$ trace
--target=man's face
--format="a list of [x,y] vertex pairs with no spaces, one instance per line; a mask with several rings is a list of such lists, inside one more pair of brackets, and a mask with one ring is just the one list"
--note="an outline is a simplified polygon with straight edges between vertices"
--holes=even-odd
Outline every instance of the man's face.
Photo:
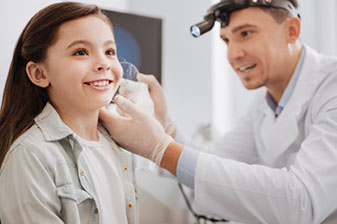
[[232,67],[239,76],[244,86],[248,89],[255,89],[263,86],[270,87],[276,85],[286,76],[287,70],[287,63],[288,55],[287,50],[288,46],[287,37],[287,31],[286,22],[279,24],[273,19],[271,15],[256,7],[251,7],[246,9],[240,10],[232,13],[230,17],[230,22],[228,26],[221,28],[221,38],[226,42],[228,49],[228,59]]

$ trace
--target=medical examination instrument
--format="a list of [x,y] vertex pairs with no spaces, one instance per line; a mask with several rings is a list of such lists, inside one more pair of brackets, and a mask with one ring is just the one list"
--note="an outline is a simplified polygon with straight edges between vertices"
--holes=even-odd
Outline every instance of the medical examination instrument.
[[300,15],[297,11],[295,7],[290,1],[280,0],[221,0],[220,2],[214,5],[208,9],[207,13],[204,17],[204,20],[201,22],[191,26],[190,29],[191,34],[195,37],[198,37],[205,33],[209,31],[213,28],[215,21],[220,22],[221,27],[226,27],[229,23],[230,14],[235,11],[250,7],[267,7],[280,8],[288,11],[291,15],[296,16],[300,19]]
[[[121,61],[120,63],[122,67],[123,71],[123,75],[122,78],[128,80],[136,81],[137,82],[139,81],[137,77],[137,76],[139,72],[136,66],[133,64],[129,62],[125,61]],[[112,99],[111,103],[114,103],[114,99],[116,95],[118,95],[120,87],[120,85],[117,90]]]

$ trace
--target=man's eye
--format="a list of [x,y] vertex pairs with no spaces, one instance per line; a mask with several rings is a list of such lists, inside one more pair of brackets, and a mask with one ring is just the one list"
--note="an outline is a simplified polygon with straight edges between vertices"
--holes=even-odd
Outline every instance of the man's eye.
[[241,31],[241,36],[244,37],[248,36],[252,34],[252,31],[243,31],[242,33]]
[[107,56],[108,55],[115,56],[116,54],[116,50],[114,49],[110,49],[106,51]]
[[88,52],[84,49],[80,49],[82,50],[77,50],[76,53],[75,51],[73,55],[75,56],[79,56],[88,55]]

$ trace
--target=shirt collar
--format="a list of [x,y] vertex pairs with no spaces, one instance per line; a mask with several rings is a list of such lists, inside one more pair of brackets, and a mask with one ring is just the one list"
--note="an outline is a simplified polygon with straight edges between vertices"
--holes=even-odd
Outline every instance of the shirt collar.
[[306,52],[306,50],[304,46],[301,52],[301,55],[297,64],[294,72],[290,80],[288,85],[281,98],[278,105],[276,103],[269,93],[267,91],[267,95],[266,98],[268,104],[274,112],[276,117],[278,117],[288,102],[295,88],[299,75],[301,71],[305,56]]
[[72,135],[75,133],[65,124],[64,124],[59,115],[52,105],[49,103],[47,103],[42,111],[34,120],[35,122],[42,132],[44,136],[46,141],[53,141],[62,139],[68,136],[68,135]]
[[[60,140],[70,135],[77,139],[77,134],[74,132],[65,124],[64,123],[55,109],[50,103],[47,103],[42,111],[34,120],[35,122],[42,132],[44,136],[46,141],[55,141]],[[110,141],[112,141],[109,134],[101,123],[98,123],[98,131],[100,131],[104,137]]]

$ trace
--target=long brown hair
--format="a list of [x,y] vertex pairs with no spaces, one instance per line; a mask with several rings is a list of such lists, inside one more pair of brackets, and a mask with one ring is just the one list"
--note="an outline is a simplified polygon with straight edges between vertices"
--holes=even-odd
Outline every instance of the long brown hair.
[[63,2],[51,5],[41,10],[33,16],[24,29],[19,38],[14,51],[4,90],[0,114],[0,168],[12,143],[21,135],[34,124],[34,119],[43,109],[49,99],[46,89],[34,85],[29,79],[26,73],[26,65],[29,61],[40,62],[45,59],[47,48],[52,45],[56,38],[58,28],[65,22],[89,15],[96,15],[100,17],[108,23],[112,27],[110,20],[105,16],[97,6],[71,2]]

